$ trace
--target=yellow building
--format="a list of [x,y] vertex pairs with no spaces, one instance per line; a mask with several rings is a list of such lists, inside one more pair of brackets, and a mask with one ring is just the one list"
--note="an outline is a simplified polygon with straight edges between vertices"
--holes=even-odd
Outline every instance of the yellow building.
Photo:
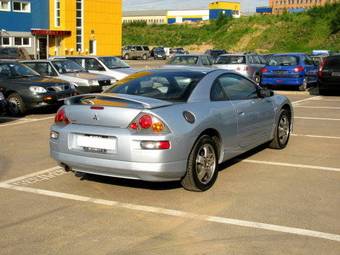
[[113,55],[118,56],[121,54],[122,34],[122,0],[49,0],[49,30],[36,29],[32,29],[32,33],[36,38],[38,47],[38,51],[37,55],[43,56],[42,51],[46,50],[46,56],[85,55]]

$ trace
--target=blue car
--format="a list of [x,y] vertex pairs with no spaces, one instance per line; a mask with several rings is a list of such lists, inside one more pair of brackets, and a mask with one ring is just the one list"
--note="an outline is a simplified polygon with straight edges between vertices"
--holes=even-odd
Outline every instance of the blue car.
[[260,70],[261,76],[261,85],[264,86],[293,86],[297,87],[302,91],[306,90],[309,85],[313,84],[317,84],[317,78],[318,66],[307,54],[299,53],[289,53],[285,54],[276,54],[272,55],[268,61],[267,65]]

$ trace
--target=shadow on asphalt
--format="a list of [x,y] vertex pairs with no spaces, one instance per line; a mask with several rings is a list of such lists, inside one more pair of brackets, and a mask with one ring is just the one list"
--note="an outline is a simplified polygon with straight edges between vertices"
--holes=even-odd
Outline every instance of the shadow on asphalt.
[[[179,181],[165,182],[150,182],[138,180],[135,180],[119,178],[100,176],[97,175],[77,173],[76,176],[85,181],[95,182],[99,182],[105,184],[138,189],[145,189],[158,191],[177,189],[182,187]],[[248,158],[265,149],[268,148],[268,144],[264,144],[259,146],[254,149],[243,154],[237,157],[227,161],[223,163],[218,166],[218,172],[228,171],[228,167],[230,167],[238,163],[244,159]]]
[[30,115],[34,115],[33,118],[39,117],[39,116],[43,117],[44,115],[55,114],[60,106],[49,106],[51,107],[41,108],[35,109],[27,111],[24,115],[17,116],[13,116],[8,113],[6,113],[0,114],[0,124],[3,124],[8,123],[22,119]]

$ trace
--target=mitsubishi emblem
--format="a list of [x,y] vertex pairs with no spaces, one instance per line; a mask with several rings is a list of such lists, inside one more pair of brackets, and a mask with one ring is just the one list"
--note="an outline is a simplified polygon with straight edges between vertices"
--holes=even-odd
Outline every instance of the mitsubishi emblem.
[[97,114],[94,114],[93,118],[92,119],[96,121],[98,121],[98,117]]

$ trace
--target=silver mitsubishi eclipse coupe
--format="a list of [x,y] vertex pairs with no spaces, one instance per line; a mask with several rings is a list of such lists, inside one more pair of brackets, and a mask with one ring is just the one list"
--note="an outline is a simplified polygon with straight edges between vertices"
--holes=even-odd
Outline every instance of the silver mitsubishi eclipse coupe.
[[204,191],[212,187],[217,178],[219,164],[237,156],[260,145],[268,143],[270,148],[281,149],[286,147],[292,130],[293,108],[290,102],[285,96],[275,95],[272,91],[261,88],[252,81],[242,75],[225,70],[203,69],[160,69],[137,72],[121,80],[103,93],[77,96],[67,99],[64,106],[59,109],[55,117],[55,124],[51,127],[50,140],[51,155],[66,171],[70,171],[122,178],[136,179],[155,182],[166,181],[180,181],[185,189],[193,191]]

